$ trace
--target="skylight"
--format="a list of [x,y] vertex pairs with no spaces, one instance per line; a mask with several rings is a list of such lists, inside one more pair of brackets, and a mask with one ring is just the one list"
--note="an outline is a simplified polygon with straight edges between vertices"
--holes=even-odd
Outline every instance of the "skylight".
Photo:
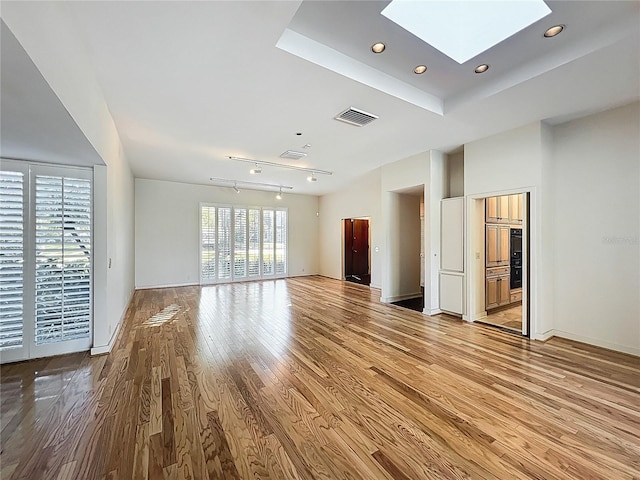
[[406,0],[393,0],[382,10],[381,14],[457,62],[462,64],[551,13],[550,8],[541,0],[428,0],[424,1]]

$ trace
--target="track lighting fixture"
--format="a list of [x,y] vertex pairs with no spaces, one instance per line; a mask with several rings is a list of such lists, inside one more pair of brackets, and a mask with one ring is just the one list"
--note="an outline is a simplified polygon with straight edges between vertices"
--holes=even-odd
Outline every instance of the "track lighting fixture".
[[240,193],[240,188],[239,190],[238,185],[242,185],[248,188],[258,190],[272,190],[270,189],[278,190],[278,195],[282,196],[282,191],[285,189],[289,190],[293,190],[292,186],[283,185],[266,183],[258,182],[254,182],[230,179],[211,177],[210,180],[211,182],[232,188],[236,193]]
[[282,188],[281,186],[277,195],[276,194],[276,199],[279,200],[283,199],[282,198]]
[[307,181],[311,182],[315,182],[317,181],[317,177],[315,176],[315,172],[311,172],[311,174],[307,177]]
[[304,167],[299,167],[299,166],[280,163],[265,161],[261,161],[253,159],[249,159],[240,157],[228,156],[227,158],[231,160],[254,164],[256,166],[249,171],[252,173],[261,173],[261,166],[265,166],[295,170],[312,173],[315,174],[332,175],[334,172],[317,169]]

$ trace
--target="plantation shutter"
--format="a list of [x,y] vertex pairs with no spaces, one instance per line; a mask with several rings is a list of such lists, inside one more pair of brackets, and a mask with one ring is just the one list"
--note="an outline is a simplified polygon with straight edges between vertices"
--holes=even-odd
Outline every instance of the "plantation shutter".
[[23,347],[23,341],[24,265],[24,176],[23,172],[3,171],[0,174],[0,240],[1,244],[0,255],[0,350]]
[[275,271],[276,275],[283,275],[287,273],[287,211],[281,210],[277,210],[276,213],[276,264]]
[[249,209],[248,232],[249,230],[249,242],[248,273],[249,277],[260,277],[260,269],[261,221],[261,209]]
[[202,206],[201,211],[201,277],[204,282],[216,280],[216,207],[212,206]]
[[218,213],[217,220],[218,233],[217,237],[218,257],[218,279],[231,279],[231,207],[218,207],[217,212]]
[[91,180],[52,175],[35,175],[35,345],[86,338],[90,336],[92,303],[91,296]]

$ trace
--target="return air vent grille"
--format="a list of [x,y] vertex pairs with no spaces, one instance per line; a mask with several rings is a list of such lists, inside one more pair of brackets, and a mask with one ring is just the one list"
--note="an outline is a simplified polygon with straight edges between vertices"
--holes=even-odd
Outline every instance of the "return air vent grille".
[[335,117],[335,119],[352,125],[359,126],[364,126],[375,120],[379,117],[355,108],[351,106],[350,108],[342,112]]
[[279,156],[282,158],[297,160],[298,160],[308,155],[306,153],[290,150],[288,150],[284,152]]

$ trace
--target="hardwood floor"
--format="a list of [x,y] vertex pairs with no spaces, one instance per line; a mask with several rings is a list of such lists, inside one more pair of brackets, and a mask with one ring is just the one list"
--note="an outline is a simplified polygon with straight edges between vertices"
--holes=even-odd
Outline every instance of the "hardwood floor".
[[513,307],[488,313],[487,317],[482,320],[482,323],[485,323],[499,326],[511,329],[517,332],[522,332],[522,304],[519,304]]
[[344,479],[640,479],[640,362],[639,358],[554,338],[544,344],[443,316],[431,318],[393,305],[379,304],[377,291],[318,276],[266,282],[137,291],[113,353],[100,357],[77,354],[1,367],[1,438],[0,471],[3,479],[146,479],[185,478],[244,479],[255,478]]

